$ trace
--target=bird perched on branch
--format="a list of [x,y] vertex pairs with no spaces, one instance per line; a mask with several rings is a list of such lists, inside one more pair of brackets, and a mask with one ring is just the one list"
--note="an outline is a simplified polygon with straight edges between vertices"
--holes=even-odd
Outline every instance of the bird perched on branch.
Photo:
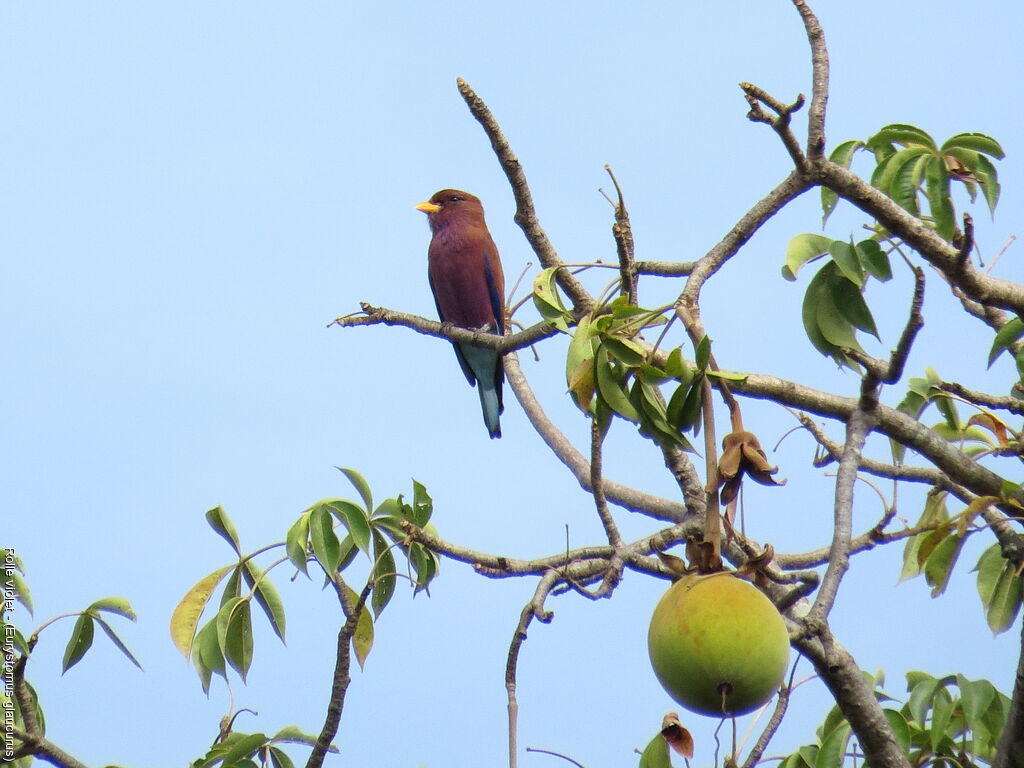
[[[418,204],[416,209],[426,213],[432,233],[428,254],[428,278],[441,321],[472,330],[484,330],[504,335],[504,278],[498,251],[485,223],[482,203],[474,195],[454,189],[437,191],[428,201]],[[477,386],[485,423],[491,438],[501,437],[499,414],[503,411],[502,392],[504,373],[501,357],[496,351],[466,344],[453,343],[458,360],[469,382]]]

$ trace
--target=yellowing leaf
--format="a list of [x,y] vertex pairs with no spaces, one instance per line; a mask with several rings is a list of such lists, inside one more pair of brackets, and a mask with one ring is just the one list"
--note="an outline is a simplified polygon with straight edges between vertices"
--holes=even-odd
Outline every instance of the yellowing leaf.
[[191,653],[193,640],[199,619],[211,595],[223,578],[235,566],[226,566],[208,575],[194,585],[185,595],[175,608],[170,621],[170,632],[172,640],[177,648],[188,659]]

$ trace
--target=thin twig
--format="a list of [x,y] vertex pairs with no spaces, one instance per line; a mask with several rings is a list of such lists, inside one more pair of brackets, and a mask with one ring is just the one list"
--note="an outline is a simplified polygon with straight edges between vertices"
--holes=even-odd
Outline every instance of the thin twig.
[[807,4],[802,0],[793,0],[794,5],[802,18],[811,51],[812,67],[812,97],[808,112],[808,127],[807,154],[810,159],[814,160],[822,156],[825,148],[825,130],[826,110],[829,93],[829,58],[823,30],[817,18]]
[[334,319],[328,326],[350,327],[372,325],[400,326],[409,328],[421,334],[448,340],[456,343],[495,350],[503,354],[529,346],[544,339],[557,335],[559,331],[547,322],[542,321],[518,333],[502,336],[488,331],[467,329],[448,323],[443,323],[419,316],[361,302],[361,313],[352,314]]
[[780,689],[775,708],[768,722],[744,762],[742,768],[754,768],[759,762],[766,748],[780,726],[787,709],[791,693],[794,687],[793,683],[796,669],[799,662],[799,657],[794,663],[787,684]]
[[913,266],[915,285],[909,317],[895,349],[892,353],[886,370],[883,375],[879,377],[881,382],[885,384],[893,384],[901,379],[913,342],[924,323],[922,312],[925,286],[925,278],[923,270],[919,267]]
[[[740,86],[750,107],[747,117],[753,121],[767,124],[777,133],[797,169],[802,173],[806,173],[809,167],[807,159],[790,127],[791,115],[804,105],[804,97],[801,93],[793,104],[785,105],[760,88],[744,81]],[[762,103],[777,115],[775,116],[767,115],[761,107]]]
[[372,591],[374,580],[370,578],[353,605],[342,581],[335,577],[332,581],[338,598],[347,618],[339,630],[336,651],[336,662],[332,682],[332,688],[324,724],[307,760],[306,768],[320,768],[328,751],[332,749],[331,744],[337,734],[344,705],[347,689],[351,679],[349,675],[351,642],[367,599]]
[[[516,355],[508,354],[504,360],[506,377],[515,395],[535,430],[563,464],[570,470],[585,491],[591,491],[589,462],[572,444],[564,434],[550,421],[529,385],[521,369]],[[652,495],[606,479],[604,483],[604,491],[608,500],[629,510],[647,515],[656,519],[678,522],[687,518],[687,508],[678,502]]]
[[596,507],[597,513],[605,530],[610,546],[616,550],[622,545],[622,540],[614,519],[609,510],[603,487],[602,464],[602,445],[604,436],[596,418],[591,418],[591,448],[590,475],[591,493]]
[[[544,268],[561,267],[562,262],[539,222],[533,203],[529,186],[521,165],[491,111],[464,79],[457,78],[458,89],[474,118],[480,123],[489,139],[493,150],[510,183],[517,205],[514,221],[519,225]],[[589,311],[594,303],[586,289],[565,269],[560,269],[556,276],[557,282],[571,299],[576,310]]]
[[834,533],[829,552],[828,565],[816,598],[808,616],[810,622],[823,623],[827,618],[836,598],[840,582],[849,566],[849,553],[852,535],[852,510],[854,495],[854,483],[860,462],[860,458],[867,436],[874,424],[878,399],[879,383],[873,375],[867,373],[862,383],[860,401],[847,422],[847,435],[836,479],[834,509]]
[[626,296],[630,305],[638,306],[638,293],[637,276],[635,260],[635,248],[629,216],[620,185],[609,165],[604,165],[605,169],[611,179],[617,194],[617,202],[613,202],[614,208],[615,222],[612,229],[618,256],[623,292]]

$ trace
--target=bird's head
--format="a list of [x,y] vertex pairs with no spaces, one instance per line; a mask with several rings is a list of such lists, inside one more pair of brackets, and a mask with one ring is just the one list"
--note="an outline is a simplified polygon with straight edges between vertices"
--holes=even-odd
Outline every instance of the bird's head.
[[415,206],[417,210],[426,213],[432,230],[436,231],[456,221],[467,221],[478,222],[483,220],[483,208],[479,199],[470,193],[453,189],[445,189],[435,193],[430,199]]

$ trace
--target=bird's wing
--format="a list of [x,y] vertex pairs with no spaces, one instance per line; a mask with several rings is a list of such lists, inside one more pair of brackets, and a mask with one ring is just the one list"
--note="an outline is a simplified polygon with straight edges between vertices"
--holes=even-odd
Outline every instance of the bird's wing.
[[491,308],[496,321],[497,334],[504,335],[504,322],[503,299],[497,286],[490,262],[490,260],[485,254],[484,263],[485,277]]
[[[458,344],[454,342],[452,342],[457,358],[464,374],[471,385],[475,385],[476,381],[476,377]],[[428,273],[428,280],[431,291],[434,298],[438,316],[442,323],[448,322],[442,310],[441,306],[432,276]]]

